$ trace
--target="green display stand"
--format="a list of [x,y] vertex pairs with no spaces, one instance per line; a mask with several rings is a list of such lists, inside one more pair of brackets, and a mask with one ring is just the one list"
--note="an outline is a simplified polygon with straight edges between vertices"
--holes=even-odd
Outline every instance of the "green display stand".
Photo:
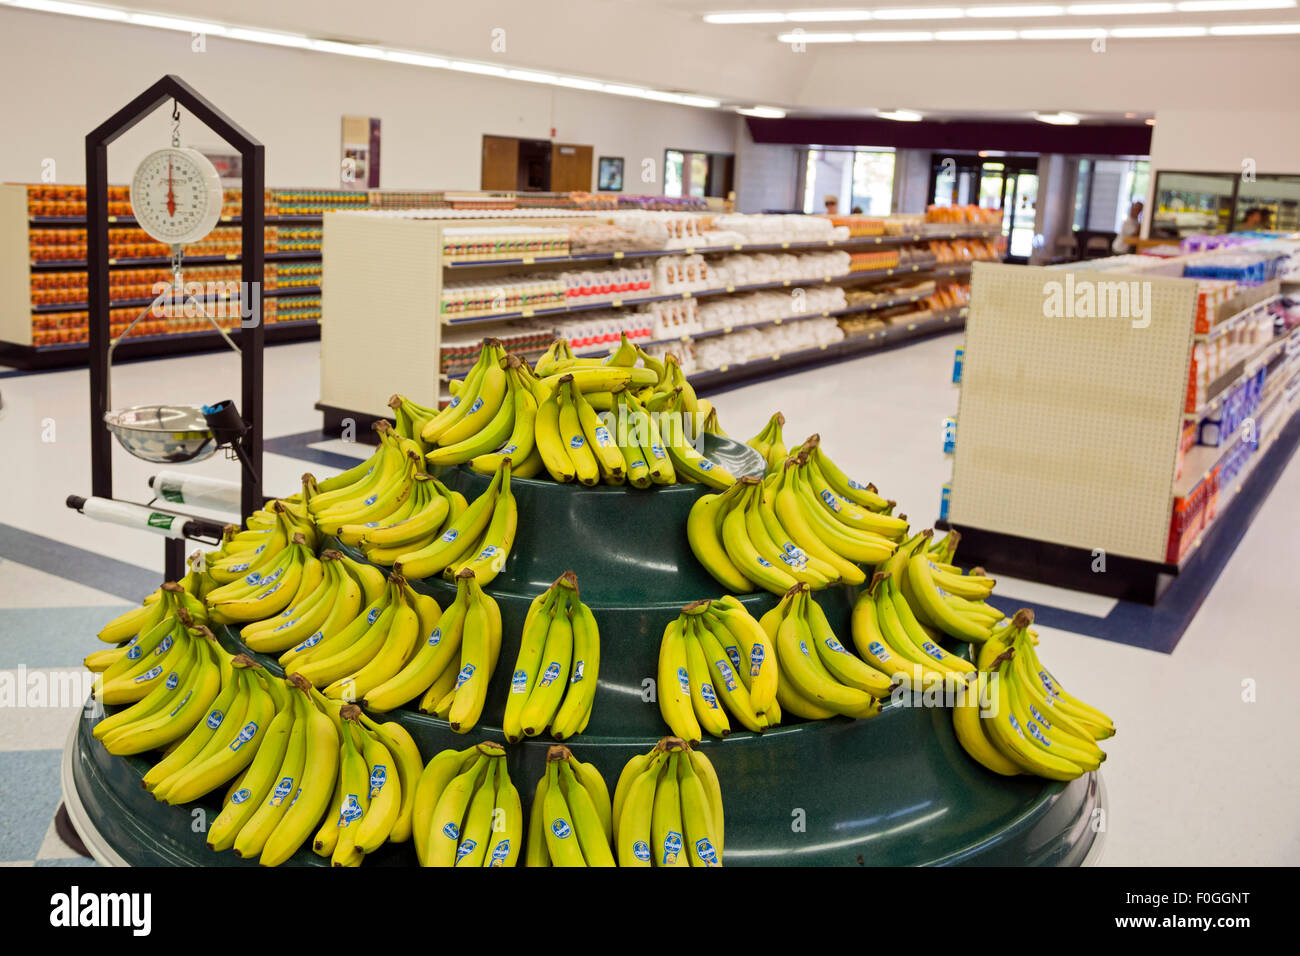
[[[892,703],[874,720],[794,721],[760,735],[743,732],[701,743],[720,777],[726,811],[726,865],[1078,865],[1099,848],[1093,822],[1105,796],[1096,773],[1064,785],[1030,777],[1004,778],[988,772],[968,757],[954,736],[950,711]],[[572,570],[600,627],[602,655],[596,698],[588,731],[568,743],[579,757],[596,765],[612,789],[625,762],[669,733],[652,696],[660,637],[666,624],[690,601],[721,596],[720,587],[693,557],[684,532],[688,509],[705,490],[698,486],[580,488],[546,481],[512,480],[520,514],[518,536],[501,573],[487,589],[502,609],[502,651],[480,724],[468,734],[455,734],[446,722],[405,707],[376,718],[401,721],[426,755],[484,740],[504,741],[500,724],[527,605],[566,570]],[[92,721],[82,720],[71,736],[65,760],[65,790],[74,824],[105,861],[132,864],[251,865],[205,848],[196,810],[214,819],[222,793],[199,805],[161,806],[139,785],[148,762],[110,757],[90,734]],[[528,809],[551,740],[539,738],[508,746],[507,765]],[[757,454],[740,444],[713,438],[706,452],[738,475],[762,471]],[[834,587],[815,596],[847,645],[852,589]],[[472,500],[490,481],[466,468],[447,469],[442,479]],[[365,865],[415,863],[408,844],[381,848]],[[447,606],[456,590],[448,581],[429,579],[410,583]],[[776,596],[763,592],[739,596],[756,617],[775,605]],[[303,849],[291,862],[318,865],[325,862]],[[221,638],[236,648],[238,634],[226,628]],[[278,674],[274,659],[254,655]]]

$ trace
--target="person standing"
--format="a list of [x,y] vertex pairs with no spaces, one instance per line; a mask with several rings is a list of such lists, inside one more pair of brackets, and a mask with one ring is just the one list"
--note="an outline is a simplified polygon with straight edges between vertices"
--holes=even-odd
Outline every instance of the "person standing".
[[1112,243],[1112,251],[1118,254],[1132,252],[1136,245],[1134,241],[1140,233],[1140,224],[1144,203],[1139,200],[1131,204],[1128,218],[1123,222],[1118,233]]

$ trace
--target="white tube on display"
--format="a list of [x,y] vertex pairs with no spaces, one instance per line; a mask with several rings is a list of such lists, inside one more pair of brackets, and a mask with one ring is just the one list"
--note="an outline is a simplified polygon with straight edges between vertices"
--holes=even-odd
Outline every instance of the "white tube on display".
[[170,471],[160,471],[152,480],[152,490],[156,496],[170,503],[193,505],[212,508],[238,515],[240,507],[241,485],[237,482]]
[[95,520],[152,532],[170,538],[185,538],[182,529],[190,519],[186,516],[169,514],[134,504],[96,497],[86,497],[80,509],[83,514]]

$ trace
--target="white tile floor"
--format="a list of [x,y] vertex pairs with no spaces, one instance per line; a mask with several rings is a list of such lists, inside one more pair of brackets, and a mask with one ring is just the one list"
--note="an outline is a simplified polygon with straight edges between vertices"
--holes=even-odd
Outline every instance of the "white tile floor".
[[[1041,653],[1061,680],[1112,714],[1120,730],[1103,771],[1111,800],[1104,862],[1115,865],[1300,864],[1300,825],[1294,795],[1300,787],[1300,750],[1294,743],[1300,700],[1285,668],[1300,629],[1300,592],[1293,580],[1300,563],[1300,535],[1295,534],[1295,502],[1300,496],[1300,456],[1292,461],[1174,653],[1168,655],[1043,628]],[[950,466],[940,451],[941,421],[955,410],[957,395],[949,383],[953,350],[961,339],[951,336],[715,395],[724,429],[741,440],[759,431],[773,410],[785,412],[789,445],[817,430],[834,459],[858,478],[873,481],[919,524],[932,522]],[[66,494],[88,492],[87,373],[71,371],[0,380],[5,402],[0,439],[8,460],[0,471],[0,523],[104,553],[153,571],[161,565],[160,539],[91,521],[63,507]],[[122,366],[115,374],[116,403],[237,397],[234,359],[227,356],[196,356]],[[317,429],[318,346],[307,342],[266,351],[266,434],[276,436]],[[117,603],[117,598],[10,563],[0,564],[0,621],[18,609],[40,607],[83,608]],[[998,593],[1096,615],[1107,613],[1108,601],[1006,579]],[[0,751],[61,748],[63,734],[41,722],[0,723]],[[118,495],[147,499],[145,480],[154,468],[117,452]],[[296,488],[303,462],[268,454],[266,488],[270,492]],[[216,458],[194,467],[197,473],[237,479],[236,466]],[[54,420],[55,442],[41,441],[47,418]],[[1254,702],[1243,701],[1244,683],[1254,682]],[[320,448],[347,452],[333,442]],[[12,635],[3,633],[0,655]]]

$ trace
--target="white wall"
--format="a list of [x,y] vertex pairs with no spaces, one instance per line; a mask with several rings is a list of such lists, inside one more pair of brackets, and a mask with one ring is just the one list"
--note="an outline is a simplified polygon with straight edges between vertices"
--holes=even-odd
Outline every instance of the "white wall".
[[755,144],[743,118],[739,118],[737,131],[736,170],[737,211],[745,213],[758,213],[768,209],[795,209],[801,207],[802,197],[796,195],[799,160],[802,154],[798,147],[778,144]]
[[[40,181],[43,160],[54,159],[59,183],[84,182],[84,135],[167,72],[180,75],[266,145],[268,186],[338,186],[342,114],[376,116],[382,119],[381,186],[388,188],[478,188],[482,134],[512,135],[593,145],[596,156],[624,156],[626,192],[661,193],[664,148],[733,152],[734,114],[464,74],[208,38],[206,52],[192,52],[188,34],[0,8],[0,87],[6,91],[0,107],[0,181]],[[110,181],[124,183],[144,152],[168,143],[167,110],[162,110],[109,148]],[[191,119],[182,129],[185,145],[219,147],[221,141]],[[658,182],[641,183],[641,159],[653,158]]]
[[[1259,110],[1244,108],[1251,104],[1245,103],[1240,110],[1163,110],[1158,114],[1151,145],[1152,170],[1243,172],[1245,160],[1254,160],[1257,173],[1300,173],[1300,111],[1294,104],[1285,110]],[[1294,98],[1299,87],[1293,84],[1289,91]]]

